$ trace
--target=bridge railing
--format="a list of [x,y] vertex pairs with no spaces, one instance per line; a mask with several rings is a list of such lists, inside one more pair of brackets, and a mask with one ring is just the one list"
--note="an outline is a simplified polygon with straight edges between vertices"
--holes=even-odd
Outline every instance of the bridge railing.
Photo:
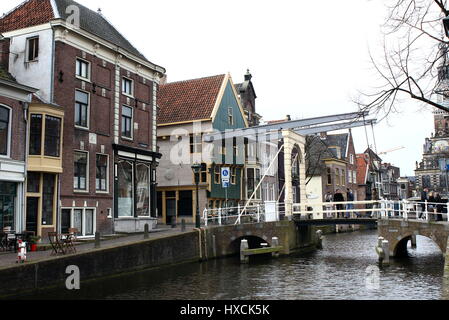
[[225,208],[209,209],[204,209],[202,219],[205,226],[250,223],[268,222],[279,221],[287,212],[291,212],[297,219],[310,220],[314,220],[325,219],[329,220],[336,219],[365,219],[369,218],[382,219],[395,219],[429,221],[449,221],[449,203],[438,203],[413,201],[373,200],[367,201],[339,202],[277,203],[279,202],[270,202],[251,205],[245,208],[241,206]]
[[340,202],[329,202],[297,204],[293,204],[293,214],[297,216],[301,219],[330,219],[349,218],[353,219],[362,218],[372,218],[387,219],[394,218],[408,220],[439,221],[449,221],[449,203],[442,203],[411,201],[404,200],[400,201],[388,200],[383,200],[369,201]]
[[235,224],[243,222],[257,222],[257,223],[265,221],[265,213],[264,206],[260,204],[256,204],[258,205],[248,206],[242,215],[243,207],[241,206],[224,208],[208,209],[204,209],[202,219],[206,227],[212,225],[224,225]]

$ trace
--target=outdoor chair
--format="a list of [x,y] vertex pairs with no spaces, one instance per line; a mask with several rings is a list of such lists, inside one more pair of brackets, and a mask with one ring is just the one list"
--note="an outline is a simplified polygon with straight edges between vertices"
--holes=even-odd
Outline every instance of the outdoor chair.
[[52,247],[52,251],[51,255],[66,254],[66,252],[64,248],[64,243],[61,241],[63,241],[60,236],[60,235],[55,232],[49,232],[48,235],[49,241]]

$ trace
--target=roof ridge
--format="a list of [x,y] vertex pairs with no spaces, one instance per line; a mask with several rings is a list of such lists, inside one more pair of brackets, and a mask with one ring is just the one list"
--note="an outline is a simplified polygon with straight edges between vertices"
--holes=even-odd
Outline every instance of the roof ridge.
[[165,86],[173,84],[186,83],[186,82],[197,81],[206,79],[215,78],[219,77],[226,76],[226,74],[217,74],[219,75],[209,76],[198,78],[183,80],[172,82],[167,83],[160,86]]
[[8,11],[9,12],[3,14],[0,18],[1,19],[5,18],[6,17],[18,9],[19,9],[25,5],[27,3],[33,0],[26,0],[24,1],[12,9]]

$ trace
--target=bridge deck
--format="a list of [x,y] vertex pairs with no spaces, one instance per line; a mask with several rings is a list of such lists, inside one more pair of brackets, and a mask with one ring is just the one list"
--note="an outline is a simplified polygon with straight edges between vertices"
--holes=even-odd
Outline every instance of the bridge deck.
[[315,219],[311,220],[307,219],[300,219],[302,218],[294,214],[293,219],[297,224],[302,225],[308,226],[312,225],[314,226],[337,225],[375,225],[378,223],[378,219],[372,218],[358,218],[354,219],[350,218],[324,219]]

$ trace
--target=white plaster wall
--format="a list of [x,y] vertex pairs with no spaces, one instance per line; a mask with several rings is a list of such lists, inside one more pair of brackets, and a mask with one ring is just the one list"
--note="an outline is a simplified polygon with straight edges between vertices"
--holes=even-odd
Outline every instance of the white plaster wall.
[[[11,74],[16,78],[19,83],[39,89],[38,95],[47,101],[51,101],[52,66],[53,44],[53,33],[52,29],[47,29],[19,35],[12,36],[11,40],[9,69]],[[34,62],[26,62],[27,50],[27,39],[35,36],[39,36],[39,52],[38,61]]]

